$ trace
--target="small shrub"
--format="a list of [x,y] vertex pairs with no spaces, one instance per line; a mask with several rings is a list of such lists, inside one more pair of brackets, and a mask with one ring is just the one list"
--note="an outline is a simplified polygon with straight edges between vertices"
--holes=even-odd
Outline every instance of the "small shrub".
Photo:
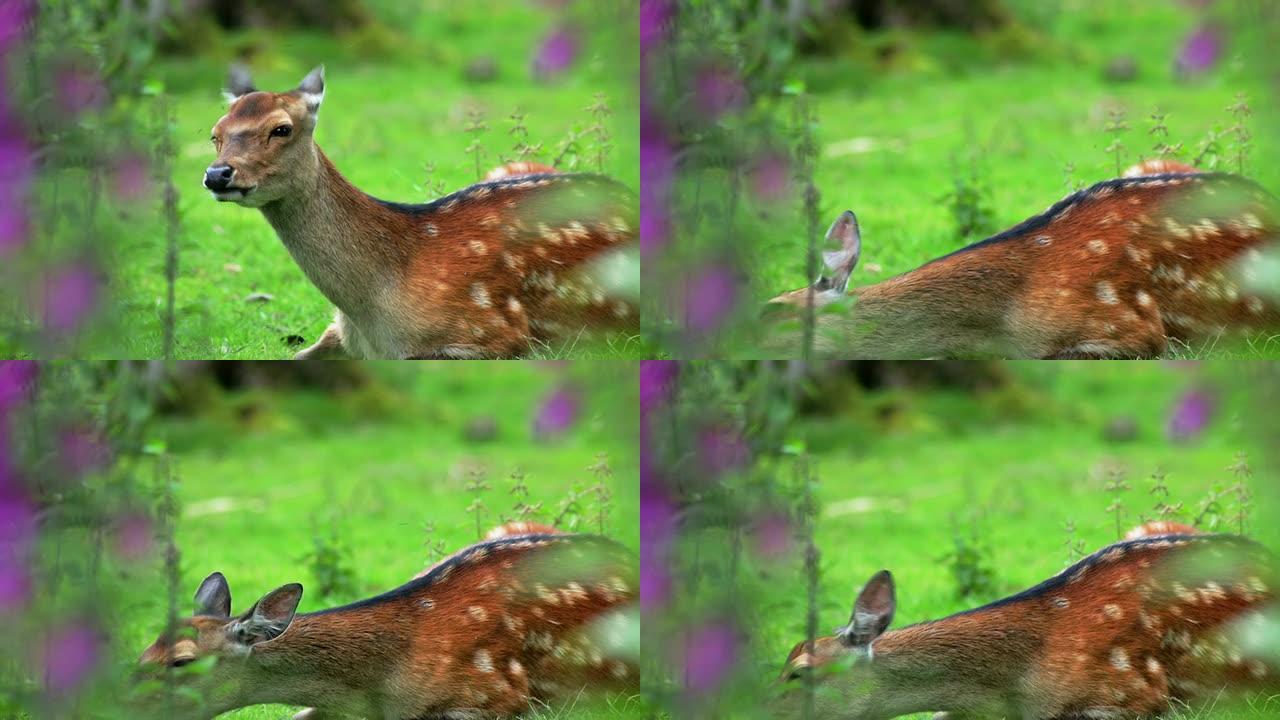
[[956,597],[960,599],[993,597],[997,594],[996,575],[992,566],[990,546],[983,537],[982,530],[976,519],[971,518],[965,527],[953,518],[952,538],[953,548],[941,559],[949,566],[956,591]]
[[314,591],[319,598],[337,597],[342,598],[354,596],[357,591],[351,551],[348,545],[343,541],[336,525],[330,522],[327,528],[321,529],[317,527],[313,529],[311,550],[300,560],[308,569],[315,582]]

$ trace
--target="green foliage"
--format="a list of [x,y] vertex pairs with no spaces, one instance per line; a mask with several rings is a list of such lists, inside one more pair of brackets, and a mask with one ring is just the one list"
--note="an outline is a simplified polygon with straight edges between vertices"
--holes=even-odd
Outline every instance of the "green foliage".
[[984,512],[976,505],[971,492],[966,485],[966,509],[959,518],[954,512],[951,517],[951,548],[940,560],[948,567],[954,585],[956,598],[962,600],[990,600],[997,596],[999,588],[985,525]]
[[322,527],[313,519],[311,548],[300,560],[307,569],[310,577],[314,580],[313,592],[321,599],[329,601],[336,599],[349,600],[357,595],[357,577],[353,564],[351,548],[343,539],[335,521],[331,519]]

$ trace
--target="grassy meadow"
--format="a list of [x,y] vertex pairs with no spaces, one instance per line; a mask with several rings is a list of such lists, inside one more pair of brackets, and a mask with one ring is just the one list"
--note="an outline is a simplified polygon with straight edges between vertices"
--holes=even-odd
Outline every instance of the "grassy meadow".
[[[512,514],[511,471],[523,471],[531,502],[544,504],[538,521],[549,522],[571,490],[587,488],[597,482],[589,468],[605,452],[613,474],[603,482],[613,495],[605,515],[604,533],[634,549],[638,542],[634,414],[634,367],[624,363],[578,365],[566,373],[532,363],[415,363],[411,367],[376,363],[369,371],[379,382],[369,389],[327,394],[304,391],[250,390],[215,396],[198,416],[165,420],[156,430],[172,449],[179,486],[176,540],[180,555],[179,612],[190,612],[190,597],[204,577],[215,570],[226,574],[237,614],[266,592],[288,582],[301,582],[305,590],[299,612],[314,611],[375,595],[403,584],[429,564],[477,539],[477,522],[466,486],[478,471],[492,488],[479,494],[485,508],[479,523],[482,533]],[[165,593],[160,556],[129,582],[117,639],[127,653],[140,653],[164,627]],[[531,430],[538,406],[564,380],[581,388],[581,416],[562,437],[539,440]],[[616,698],[598,707],[584,700],[571,706],[539,710],[535,718],[632,717],[634,699]],[[282,706],[256,706],[224,715],[242,720],[276,720],[289,714]],[[349,586],[326,597],[317,593],[317,566],[330,575],[349,573]],[[468,440],[467,428],[477,417],[492,420],[492,439]],[[590,520],[576,526],[583,532],[600,532],[595,505],[583,499]],[[315,555],[334,552],[341,560],[317,565]]]
[[[589,138],[579,141],[584,156],[565,155],[561,168],[603,172],[634,188],[638,186],[637,110],[627,48],[634,47],[634,27],[613,25],[583,33],[579,59],[563,75],[542,83],[531,78],[531,68],[540,40],[553,29],[555,18],[543,7],[519,0],[472,4],[431,0],[413,5],[373,1],[379,24],[337,38],[316,33],[248,31],[215,35],[198,56],[162,58],[153,69],[154,82],[164,88],[173,113],[174,176],[181,222],[176,299],[175,354],[181,358],[230,359],[283,359],[316,340],[331,320],[335,309],[303,275],[258,210],[215,201],[201,185],[204,169],[215,157],[208,132],[227,107],[221,93],[229,63],[247,54],[258,88],[276,91],[291,90],[314,65],[326,64],[326,91],[315,139],[342,173],[360,189],[376,197],[401,202],[424,202],[477,181],[476,156],[467,151],[474,137],[482,147],[481,173],[513,157],[512,112],[524,113],[529,143],[544,148],[537,160],[551,163],[562,141],[596,122],[587,109],[602,92],[612,112],[605,122],[611,145],[600,167]],[[113,258],[118,275],[112,288],[115,325],[96,336],[94,354],[134,358],[161,357],[166,289],[164,231],[156,222],[156,206],[128,209],[115,219],[125,239]],[[556,357],[628,357],[639,352],[632,337],[613,337],[598,345],[548,348],[544,354]],[[473,112],[479,112],[489,129],[477,136],[465,132]],[[473,63],[490,68],[491,80],[469,80],[466,69]],[[155,117],[164,107],[157,101],[146,113]]]
[[[1280,548],[1273,520],[1280,511],[1280,495],[1274,494],[1274,466],[1254,438],[1261,417],[1232,363],[1188,369],[1160,365],[1055,363],[1047,365],[1011,364],[1003,369],[1015,381],[1004,388],[974,395],[943,391],[885,391],[852,398],[833,416],[813,417],[802,430],[814,455],[820,507],[815,539],[820,553],[819,636],[847,622],[856,593],[873,573],[891,569],[897,586],[897,611],[892,628],[938,618],[1032,587],[1080,557],[1068,552],[1069,539],[1088,554],[1118,539],[1106,485],[1117,468],[1133,489],[1121,494],[1124,531],[1152,516],[1151,473],[1166,472],[1170,503],[1182,503],[1192,515],[1211,488],[1231,485],[1237,453],[1246,452],[1254,472],[1252,487],[1257,496],[1248,518],[1248,534],[1273,549]],[[794,589],[760,596],[755,640],[764,657],[758,676],[773,679],[793,645],[804,637],[804,579],[787,571],[763,579],[764,587]],[[1218,408],[1204,433],[1193,442],[1173,443],[1165,437],[1165,423],[1179,394],[1194,383],[1216,393]],[[990,589],[976,597],[960,598],[949,557],[957,550],[957,535],[984,557],[980,564],[991,572]],[[1238,711],[1193,711],[1185,717],[1225,719],[1274,717],[1280,708],[1273,702]],[[1136,431],[1130,441],[1107,441],[1103,429],[1116,418],[1130,418]]]
[[[1164,113],[1169,145],[1183,145],[1182,161],[1194,159],[1208,133],[1235,124],[1228,107],[1244,92],[1254,113],[1249,122],[1253,136],[1243,173],[1273,192],[1280,190],[1280,113],[1260,39],[1232,27],[1219,65],[1201,77],[1181,81],[1172,70],[1180,44],[1196,25],[1193,4],[1155,0],[1105,2],[1021,0],[1009,3],[1023,23],[1019,29],[974,36],[938,32],[827,30],[829,54],[801,58],[794,73],[813,96],[818,148],[816,175],[822,231],[846,208],[857,213],[862,231],[862,254],[850,287],[872,284],[907,271],[1039,213],[1075,189],[1117,176],[1117,159],[1106,150],[1115,136],[1105,131],[1114,111],[1121,110],[1130,129],[1118,136],[1124,147],[1119,167],[1154,156],[1153,113]],[[804,231],[797,199],[791,208],[768,208],[746,221],[760,239],[748,257],[754,307],[776,295],[806,285]],[[992,218],[987,231],[960,238],[949,199],[959,179],[986,194],[982,204]],[[1193,357],[1280,357],[1280,338],[1263,337],[1244,344],[1215,343],[1173,351],[1173,355]],[[1136,77],[1126,82],[1108,80],[1104,71],[1109,62],[1123,56],[1136,64]],[[1218,170],[1238,170],[1230,138],[1224,138]]]

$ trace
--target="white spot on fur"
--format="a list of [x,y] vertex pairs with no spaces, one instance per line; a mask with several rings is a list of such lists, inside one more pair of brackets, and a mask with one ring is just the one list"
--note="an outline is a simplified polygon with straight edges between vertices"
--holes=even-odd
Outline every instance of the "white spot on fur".
[[1121,671],[1125,671],[1130,669],[1130,663],[1126,651],[1121,648],[1113,648],[1110,653],[1110,661],[1112,666]]
[[471,240],[469,244],[472,251],[477,255],[482,256],[487,254],[488,249],[485,243],[479,240]]
[[438,233],[438,229],[436,225],[432,223],[426,223],[424,226],[424,230],[428,236],[435,237]]
[[1103,281],[1096,284],[1096,294],[1098,299],[1105,304],[1116,305],[1119,301],[1110,282]]
[[1095,239],[1088,242],[1088,248],[1092,253],[1100,255],[1105,254],[1108,248],[1105,242],[1099,239]]
[[484,622],[488,617],[487,611],[482,606],[470,606],[467,608],[467,612],[476,622]]
[[511,675],[519,676],[525,673],[524,667],[519,661],[514,658],[511,658],[508,664],[508,668]]
[[481,307],[491,307],[491,300],[487,289],[482,283],[472,283],[470,290],[471,297],[476,304]]
[[1121,619],[1123,615],[1122,611],[1118,605],[1114,604],[1106,604],[1103,609],[1104,614],[1108,619],[1115,620]]
[[494,670],[492,659],[488,651],[483,649],[475,651],[473,663],[476,668],[481,672],[488,673],[492,673]]

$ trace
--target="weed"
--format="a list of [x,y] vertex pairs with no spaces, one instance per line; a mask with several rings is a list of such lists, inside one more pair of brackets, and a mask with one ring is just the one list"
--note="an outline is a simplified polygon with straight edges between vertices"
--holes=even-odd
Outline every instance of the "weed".
[[1124,478],[1123,470],[1117,466],[1108,470],[1109,479],[1104,489],[1112,496],[1112,502],[1106,507],[1106,512],[1113,515],[1115,523],[1117,540],[1124,536],[1123,528],[1123,519],[1126,513],[1121,497],[1123,493],[1132,488]]
[[485,477],[483,469],[477,467],[468,471],[469,478],[464,487],[464,491],[472,495],[472,500],[466,508],[466,512],[475,516],[476,539],[482,539],[484,535],[482,517],[489,512],[483,501],[483,493],[491,488]]
[[1113,155],[1116,170],[1115,174],[1118,178],[1123,172],[1123,158],[1126,153],[1126,147],[1121,139],[1121,135],[1130,129],[1125,117],[1123,108],[1115,108],[1108,112],[1110,118],[1103,130],[1112,136],[1112,140],[1104,151]]
[[336,524],[331,519],[322,530],[313,517],[312,547],[309,552],[301,558],[301,562],[306,566],[315,581],[314,592],[319,598],[348,598],[356,595],[356,576],[353,568],[351,548],[344,542]]

